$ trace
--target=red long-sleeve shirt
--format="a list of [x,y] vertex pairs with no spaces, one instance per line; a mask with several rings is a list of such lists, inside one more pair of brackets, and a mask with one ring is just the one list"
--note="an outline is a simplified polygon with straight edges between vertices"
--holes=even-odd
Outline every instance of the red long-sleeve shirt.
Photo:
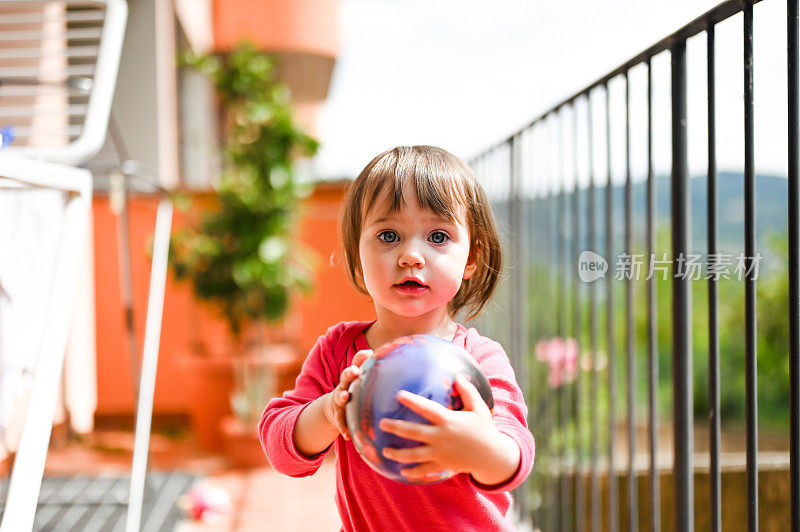
[[[345,441],[341,434],[334,442],[337,468],[336,501],[345,531],[399,531],[442,530],[475,531],[514,530],[508,512],[511,502],[509,491],[520,484],[532,469],[534,457],[534,439],[526,424],[527,408],[507,356],[498,343],[480,335],[474,328],[467,329],[459,324],[453,342],[463,347],[472,355],[491,384],[494,401],[493,417],[497,428],[516,442],[520,450],[520,465],[511,479],[502,485],[489,487],[478,484],[465,474],[458,474],[443,482],[425,486],[406,485],[380,476],[361,459],[351,441]],[[328,449],[310,459],[300,454],[294,445],[293,434],[296,421],[303,409],[314,400],[335,388],[344,369],[351,364],[356,351],[369,348],[363,331],[374,322],[342,322],[330,328],[316,343],[305,362],[294,389],[269,402],[260,420],[259,431],[261,442],[270,463],[278,471],[294,477],[310,476],[318,470]]]

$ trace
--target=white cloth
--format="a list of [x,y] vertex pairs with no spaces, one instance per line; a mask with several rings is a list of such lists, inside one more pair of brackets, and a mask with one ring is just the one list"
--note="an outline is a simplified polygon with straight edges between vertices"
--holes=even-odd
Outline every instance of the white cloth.
[[56,190],[28,189],[0,189],[0,447],[12,451],[16,449],[24,415],[26,400],[32,378],[32,371],[35,366],[45,332],[47,308],[56,266],[56,256],[64,222],[63,216],[65,193]]
[[84,249],[80,256],[80,263],[77,280],[75,304],[68,336],[64,369],[64,406],[69,413],[69,424],[74,431],[84,434],[91,432],[94,427],[94,416],[97,405],[96,342],[96,323],[94,283],[93,222],[90,216],[87,226]]

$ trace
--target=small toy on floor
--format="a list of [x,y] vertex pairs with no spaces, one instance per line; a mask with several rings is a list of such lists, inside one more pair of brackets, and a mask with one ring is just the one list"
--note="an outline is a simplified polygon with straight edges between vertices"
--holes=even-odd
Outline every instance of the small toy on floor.
[[196,485],[190,489],[188,493],[182,495],[178,498],[177,505],[184,511],[186,515],[194,520],[210,523],[218,521],[225,515],[231,511],[230,497],[227,491],[220,487],[202,483]]

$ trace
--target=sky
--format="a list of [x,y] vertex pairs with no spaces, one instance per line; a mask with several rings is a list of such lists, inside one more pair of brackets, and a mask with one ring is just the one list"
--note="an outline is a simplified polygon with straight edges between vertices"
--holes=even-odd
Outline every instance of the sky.
[[[343,0],[341,12],[341,44],[327,100],[318,118],[318,135],[323,146],[314,164],[318,175],[329,180],[355,176],[375,154],[398,144],[436,144],[467,160],[528,124],[532,119],[719,3],[707,0],[638,1],[630,0],[564,0],[559,2],[502,0]],[[755,42],[756,171],[785,175],[786,153],[785,2],[765,0],[754,7]],[[718,147],[720,171],[742,168],[742,18],[741,13],[717,27]],[[706,171],[706,133],[705,36],[698,36],[687,44],[690,172]],[[669,53],[653,59],[656,172],[669,172]],[[637,176],[644,172],[645,104],[646,71],[640,67],[630,73],[631,101],[632,165]],[[620,148],[624,133],[624,84],[619,78],[611,83],[612,107],[621,118],[612,118],[612,166],[617,177],[624,172],[624,152]],[[589,175],[586,147],[579,149],[579,180]],[[593,116],[604,116],[603,94],[593,94]],[[605,167],[604,148],[597,144],[593,163],[598,171]],[[595,143],[604,143],[604,125],[595,119]],[[531,145],[530,152],[547,152],[553,141]],[[563,162],[539,164],[553,169]],[[577,127],[586,134],[585,122]],[[562,157],[571,157],[568,146]]]

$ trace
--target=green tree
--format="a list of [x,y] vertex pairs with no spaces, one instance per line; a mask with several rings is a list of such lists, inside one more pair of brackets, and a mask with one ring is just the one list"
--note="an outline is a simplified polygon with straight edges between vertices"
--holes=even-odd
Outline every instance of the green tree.
[[222,310],[234,335],[239,336],[244,323],[263,320],[276,322],[286,313],[292,290],[304,290],[310,288],[312,268],[308,256],[291,237],[299,199],[310,191],[296,181],[293,164],[300,157],[313,155],[319,144],[299,128],[293,121],[290,90],[277,78],[274,58],[244,43],[225,57],[187,54],[180,60],[183,65],[198,69],[215,84],[224,109],[225,123],[224,164],[218,188],[218,209],[202,215],[197,225],[175,234],[171,243],[171,264],[178,279],[190,279],[197,297],[216,303]]

